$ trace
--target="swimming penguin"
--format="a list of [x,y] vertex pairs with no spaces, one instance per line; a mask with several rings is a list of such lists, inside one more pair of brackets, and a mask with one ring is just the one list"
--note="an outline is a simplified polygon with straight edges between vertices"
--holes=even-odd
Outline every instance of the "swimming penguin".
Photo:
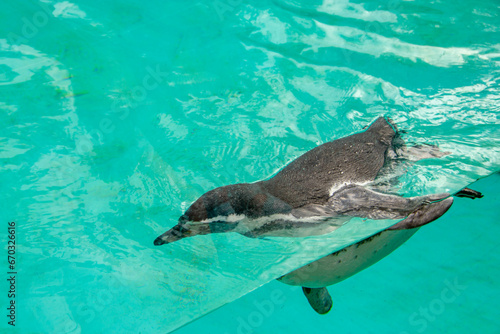
[[[235,184],[217,188],[206,193],[193,203],[179,219],[178,224],[155,239],[154,245],[167,244],[188,237],[213,233],[237,232],[249,237],[272,236],[283,236],[298,237],[328,233],[334,230],[353,217],[376,219],[403,219],[388,229],[307,265],[279,278],[282,283],[302,286],[304,294],[315,311],[323,315],[331,309],[332,301],[326,287],[336,283],[362,270],[383,258],[406,241],[422,226],[438,218],[448,210],[454,201],[449,193],[434,194],[414,197],[404,197],[382,192],[384,181],[393,170],[398,161],[436,157],[446,155],[435,147],[422,145],[408,148],[401,139],[394,123],[388,118],[380,117],[363,132],[329,142],[310,150],[292,162],[270,179],[249,184]],[[472,198],[482,197],[480,193],[466,188],[454,195]]]

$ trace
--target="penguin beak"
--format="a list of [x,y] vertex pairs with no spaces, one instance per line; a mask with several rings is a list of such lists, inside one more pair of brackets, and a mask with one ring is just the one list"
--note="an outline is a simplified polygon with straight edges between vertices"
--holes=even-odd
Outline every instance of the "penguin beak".
[[209,224],[188,221],[185,216],[180,216],[179,223],[169,230],[158,237],[154,241],[154,245],[157,246],[174,242],[184,238],[199,235],[203,235],[211,233],[210,226]]
[[165,244],[167,244],[173,241],[168,241],[168,237],[165,236],[166,233],[165,233],[161,235],[154,240],[154,244],[155,246],[159,246]]
[[154,245],[157,246],[174,242],[184,238],[187,237],[191,236],[191,231],[187,226],[186,224],[178,224],[171,229],[161,235],[154,240]]

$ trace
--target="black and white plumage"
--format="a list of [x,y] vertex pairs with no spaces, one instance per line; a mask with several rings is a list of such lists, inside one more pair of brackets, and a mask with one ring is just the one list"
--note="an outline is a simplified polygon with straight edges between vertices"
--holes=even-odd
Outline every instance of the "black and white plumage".
[[[322,314],[327,313],[333,303],[325,287],[342,280],[376,262],[404,243],[418,228],[438,218],[446,212],[453,203],[453,197],[446,193],[406,198],[401,196],[380,192],[376,186],[378,178],[389,175],[394,164],[401,155],[417,155],[410,160],[444,156],[436,147],[419,145],[408,150],[398,135],[398,130],[391,120],[380,117],[363,132],[329,142],[310,150],[292,162],[270,179],[253,183],[236,184],[220,187],[206,193],[193,203],[179,219],[179,223],[154,241],[155,245],[167,244],[188,237],[213,233],[237,232],[249,237],[270,236],[289,236],[293,237],[323,234],[334,230],[353,217],[376,219],[403,219],[399,223],[382,232],[317,261],[316,272],[309,272],[306,266],[280,278],[283,283],[304,286],[304,293],[315,310]],[[471,192],[466,192],[465,197],[476,196]]]

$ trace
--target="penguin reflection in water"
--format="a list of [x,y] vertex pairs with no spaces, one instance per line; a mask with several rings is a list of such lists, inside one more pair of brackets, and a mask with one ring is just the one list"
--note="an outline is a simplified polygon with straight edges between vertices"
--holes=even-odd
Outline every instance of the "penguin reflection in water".
[[[373,219],[402,219],[398,223],[381,232],[318,260],[310,266],[304,266],[277,279],[286,284],[302,286],[304,294],[315,311],[323,315],[331,309],[332,301],[326,287],[341,281],[377,262],[408,240],[420,227],[442,216],[453,204],[453,197],[448,193],[443,193],[412,197],[404,197],[383,192],[394,178],[398,162],[428,158],[438,158],[446,154],[429,145],[420,145],[408,148],[401,139],[395,126],[390,119],[380,117],[363,132],[329,142],[310,150],[292,162],[270,179],[249,184],[236,184],[217,188],[206,193],[193,203],[179,219],[179,223],[154,241],[155,245],[168,244],[187,237],[212,233],[237,232],[249,237],[274,236],[300,237],[323,234],[333,231],[353,217]],[[453,195],[461,197],[477,198],[483,196],[477,192],[466,188]]]

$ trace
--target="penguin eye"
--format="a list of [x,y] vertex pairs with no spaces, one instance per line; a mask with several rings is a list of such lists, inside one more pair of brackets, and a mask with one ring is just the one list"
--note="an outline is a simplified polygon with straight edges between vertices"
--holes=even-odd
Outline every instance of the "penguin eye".
[[180,223],[173,227],[173,231],[174,230],[178,232],[183,235],[187,235],[191,234],[191,231],[187,224],[183,223]]

